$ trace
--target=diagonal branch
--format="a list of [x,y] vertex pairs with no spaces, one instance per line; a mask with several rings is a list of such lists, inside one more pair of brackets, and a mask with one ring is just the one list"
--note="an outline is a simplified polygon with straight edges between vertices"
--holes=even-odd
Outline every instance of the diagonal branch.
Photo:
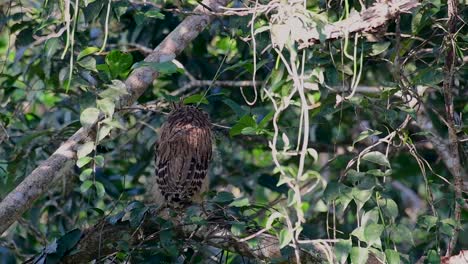
[[[57,149],[52,155],[34,170],[13,190],[0,202],[0,235],[4,232],[25,212],[32,206],[33,202],[37,199],[58,179],[63,176],[63,172],[70,170],[73,166],[76,160],[76,149],[81,143],[92,140],[95,136],[95,132],[94,125],[90,127],[84,127],[80,129]],[[145,60],[148,62],[163,62],[172,60],[188,46],[192,40],[196,38],[213,19],[208,10],[199,5],[194,11],[206,14],[204,15],[195,15],[188,17],[181,22],[179,26],[164,39],[160,44]],[[120,107],[131,106],[138,98],[152,83],[157,78],[159,74],[150,68],[146,67],[135,69],[125,82],[128,93],[120,98]],[[205,0],[204,4],[214,10],[219,10],[220,6],[225,5],[228,0]]]

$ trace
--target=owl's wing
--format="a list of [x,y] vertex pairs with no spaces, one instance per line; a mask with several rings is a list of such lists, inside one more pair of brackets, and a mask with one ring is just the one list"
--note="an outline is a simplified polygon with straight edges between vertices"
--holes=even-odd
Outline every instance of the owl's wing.
[[156,160],[156,176],[159,189],[166,202],[173,204],[186,203],[190,203],[194,195],[199,193],[206,178],[209,160],[211,159],[211,138],[208,138],[209,148],[201,146],[197,137],[202,136],[205,140],[212,135],[203,133],[200,135],[193,134],[197,132],[188,130],[184,132],[180,130],[161,142],[158,148]]

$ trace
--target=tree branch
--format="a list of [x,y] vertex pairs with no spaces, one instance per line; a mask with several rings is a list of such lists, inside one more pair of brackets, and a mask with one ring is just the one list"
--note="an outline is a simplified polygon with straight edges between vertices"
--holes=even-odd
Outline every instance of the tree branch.
[[374,4],[373,6],[358,13],[351,14],[349,18],[330,24],[325,25],[322,29],[314,28],[310,29],[301,36],[299,40],[300,44],[300,48],[306,48],[320,42],[323,39],[329,40],[341,38],[347,36],[351,33],[372,33],[376,31],[401,13],[407,13],[421,4],[416,0],[391,0],[389,1],[380,1]]
[[[57,149],[51,156],[34,170],[12,191],[0,202],[0,235],[4,232],[27,210],[32,206],[33,202],[37,199],[59,178],[63,176],[63,172],[71,169],[76,161],[76,149],[82,143],[88,141],[93,140],[95,132],[94,126],[86,127],[80,129]],[[196,15],[188,17],[172,32],[159,45],[145,60],[148,62],[163,62],[172,60],[188,46],[192,40],[196,38],[201,31],[213,20],[213,16],[209,15],[210,12],[201,6],[198,6],[195,11],[207,14],[205,15]],[[128,93],[120,98],[120,107],[132,105],[137,99],[158,76],[157,72],[147,67],[135,69],[125,82]],[[228,0],[206,0],[203,2],[213,10],[219,10],[220,6],[225,5]]]
[[[448,130],[448,145],[450,158],[446,162],[448,167],[452,167],[452,174],[454,178],[455,200],[454,218],[457,223],[460,223],[461,213],[461,208],[460,201],[462,198],[462,187],[463,183],[462,178],[462,168],[460,158],[457,132],[455,126],[453,96],[452,87],[455,70],[456,56],[455,45],[455,39],[454,35],[457,30],[457,19],[458,15],[457,2],[456,0],[448,0],[448,29],[446,53],[445,59],[443,89],[445,104],[446,115]],[[460,226],[456,225],[453,236],[452,236],[445,256],[447,257],[451,255],[455,247],[458,237]]]
[[[133,246],[137,246],[149,241],[159,239],[159,233],[164,230],[160,225],[153,220],[157,218],[156,212],[151,212],[146,216],[139,228],[131,227],[128,221],[123,222],[119,222],[114,225],[104,221],[86,230],[74,250],[75,254],[67,256],[62,259],[63,263],[88,263],[99,256],[104,257],[118,251],[118,249],[111,246],[123,239],[124,235],[133,234],[128,239],[129,244]],[[255,247],[250,246],[248,242],[240,239],[233,235],[230,231],[230,224],[219,222],[201,226],[197,229],[191,228],[196,225],[189,225],[183,224],[175,225],[171,230],[177,234],[178,239],[189,239],[196,242],[201,242],[206,245],[236,253],[249,258],[269,261],[282,256],[280,251],[278,239],[274,236],[264,233],[256,236],[258,245]],[[322,259],[317,254],[313,255],[304,253],[302,257],[311,261],[306,263],[322,263]]]

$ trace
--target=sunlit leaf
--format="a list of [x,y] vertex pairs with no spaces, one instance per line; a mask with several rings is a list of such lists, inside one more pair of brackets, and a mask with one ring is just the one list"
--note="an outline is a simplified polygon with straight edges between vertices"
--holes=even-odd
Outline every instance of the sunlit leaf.
[[89,141],[79,146],[79,147],[77,151],[77,155],[78,159],[79,159],[86,156],[94,150],[94,143],[93,141]]
[[351,250],[350,255],[351,263],[354,264],[365,264],[368,258],[368,253],[369,253],[367,248],[357,247],[353,247]]
[[115,108],[115,104],[114,103],[109,97],[99,100],[96,101],[97,107],[108,117],[112,117],[114,113]]
[[394,250],[390,249],[386,249],[385,252],[386,260],[388,264],[399,264],[400,262],[400,256],[398,252]]
[[361,158],[364,160],[375,163],[380,165],[385,166],[390,168],[391,167],[389,162],[386,156],[380,152],[376,151],[372,151],[372,152],[367,153]]
[[77,61],[79,61],[83,58],[87,56],[95,53],[99,51],[99,48],[95,47],[91,47],[93,46],[89,47],[88,47],[83,50],[79,53],[77,57]]
[[280,246],[278,247],[282,248],[288,245],[292,241],[293,237],[293,233],[289,230],[286,228],[285,228],[280,231],[279,238]]
[[184,98],[183,103],[186,104],[200,104],[198,103],[205,104],[209,104],[208,100],[206,98],[203,94],[196,94],[188,97]]
[[336,257],[340,264],[342,264],[346,263],[346,261],[351,250],[352,246],[352,241],[350,240],[340,240],[339,242],[335,244],[334,250],[335,250]]
[[82,157],[77,160],[76,165],[80,168],[84,166],[89,163],[92,159],[92,158],[88,156],[83,156],[85,157]]
[[87,192],[90,188],[92,185],[93,187],[93,181],[89,180],[87,180],[81,184],[80,188],[80,192],[83,193]]
[[96,194],[97,192],[98,197],[100,197],[104,196],[105,192],[105,190],[104,185],[100,182],[96,181],[94,185],[96,189]]
[[83,127],[84,126],[90,126],[94,124],[97,120],[99,116],[100,112],[99,109],[91,107],[89,108],[84,109],[80,116],[80,121]]

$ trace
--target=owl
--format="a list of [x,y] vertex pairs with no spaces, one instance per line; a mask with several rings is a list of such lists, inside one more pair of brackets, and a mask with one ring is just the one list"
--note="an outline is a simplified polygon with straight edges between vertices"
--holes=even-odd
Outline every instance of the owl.
[[212,137],[211,124],[208,114],[194,106],[180,105],[176,105],[161,128],[160,139],[155,149],[156,166],[155,171],[156,176],[151,191],[152,199],[159,204],[174,208],[184,207],[194,202],[198,203],[202,201],[201,194],[207,190],[209,186],[209,179],[207,176],[207,171],[212,155]]

